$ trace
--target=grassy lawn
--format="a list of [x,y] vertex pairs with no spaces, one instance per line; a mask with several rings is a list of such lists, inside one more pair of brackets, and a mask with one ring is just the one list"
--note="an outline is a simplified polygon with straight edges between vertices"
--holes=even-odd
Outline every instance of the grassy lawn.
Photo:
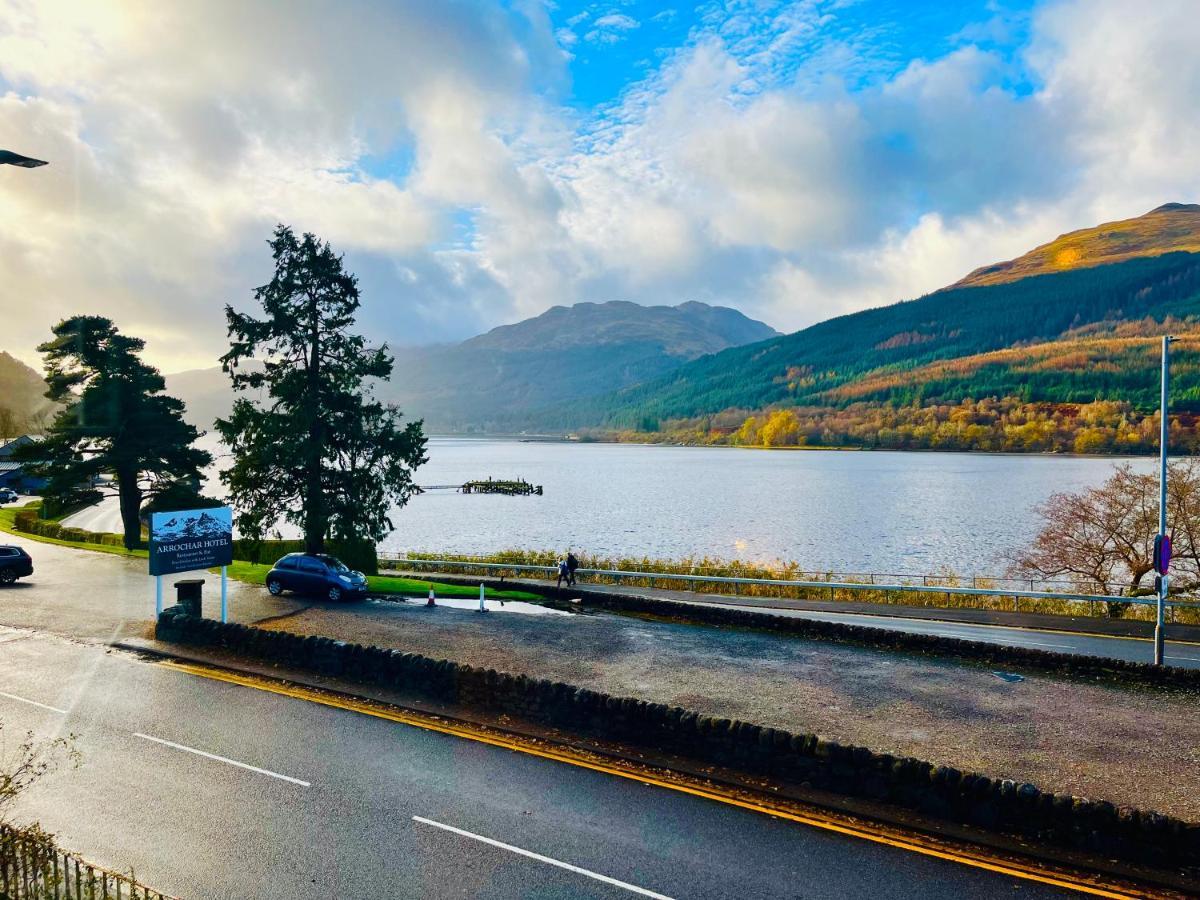
[[[457,585],[389,576],[368,576],[369,590],[378,593],[426,596],[431,585],[438,596],[478,598],[478,587],[467,585]],[[264,584],[270,566],[235,560],[227,569],[228,578],[254,584]],[[485,595],[492,599],[533,600],[541,599],[538,595],[520,591],[498,591],[488,588]]]

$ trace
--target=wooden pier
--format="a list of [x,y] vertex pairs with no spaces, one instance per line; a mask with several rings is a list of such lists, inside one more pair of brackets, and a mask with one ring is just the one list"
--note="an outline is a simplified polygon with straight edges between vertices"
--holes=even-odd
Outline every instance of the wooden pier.
[[422,492],[433,490],[455,490],[464,494],[497,494],[515,496],[543,496],[543,486],[529,483],[523,479],[494,479],[489,477],[485,480],[472,480],[460,485],[433,485],[419,486],[417,491]]

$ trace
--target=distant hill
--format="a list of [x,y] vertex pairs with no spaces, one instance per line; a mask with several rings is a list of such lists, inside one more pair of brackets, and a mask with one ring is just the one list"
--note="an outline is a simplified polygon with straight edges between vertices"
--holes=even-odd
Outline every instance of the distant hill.
[[978,268],[952,287],[962,287],[1006,283],[1035,275],[1048,274],[1177,251],[1200,252],[1200,204],[1167,203],[1140,217],[1105,224],[1068,233],[1013,260]]
[[40,428],[42,419],[52,405],[44,396],[47,388],[42,378],[35,370],[6,352],[0,350],[0,437],[10,436],[4,432],[17,433]]
[[[560,426],[654,431],[667,422],[774,408],[834,409],[865,401],[917,407],[990,396],[1013,398],[1023,403],[1084,403],[1096,400],[1117,400],[1150,410],[1158,398],[1151,337],[1168,329],[1200,332],[1200,254],[1200,212],[1200,205],[1166,204],[1139,218],[1070,234],[1012,262],[984,267],[959,283],[920,298],[831,319],[798,332],[702,357],[654,379],[547,416]],[[1181,358],[1172,395],[1177,409],[1200,409],[1200,381],[1195,360]],[[1184,341],[1179,350],[1188,355],[1194,344]],[[1068,266],[1066,251],[1077,254]]]
[[[695,358],[730,347],[778,336],[777,331],[733,309],[691,301],[675,306],[646,306],[624,301],[556,306],[536,317],[497,328],[458,344],[394,349],[396,364],[391,379],[376,388],[380,398],[399,404],[407,416],[425,419],[428,431],[515,431],[540,428],[547,421],[540,411],[548,407],[566,407],[661,375]],[[178,373],[167,377],[168,391],[187,402],[189,420],[206,429],[215,417],[226,413],[232,401],[227,377],[217,368]]]

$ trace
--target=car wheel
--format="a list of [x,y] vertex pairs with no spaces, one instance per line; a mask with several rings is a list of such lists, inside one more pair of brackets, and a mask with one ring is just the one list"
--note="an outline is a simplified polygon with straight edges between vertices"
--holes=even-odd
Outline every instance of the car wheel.
[[336,586],[333,586],[329,588],[327,596],[331,602],[340,602],[343,596],[343,592],[341,588]]
[[7,585],[13,584],[17,578],[15,571],[11,569],[0,570],[0,584]]
[[267,586],[269,593],[274,596],[280,596],[283,592],[284,589],[282,583],[277,579],[268,580]]

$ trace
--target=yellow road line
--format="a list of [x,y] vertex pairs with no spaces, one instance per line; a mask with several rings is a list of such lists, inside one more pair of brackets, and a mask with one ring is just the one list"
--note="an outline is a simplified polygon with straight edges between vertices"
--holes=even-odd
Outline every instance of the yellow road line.
[[1079,879],[1069,874],[1051,871],[967,849],[953,850],[877,825],[856,824],[817,811],[803,812],[739,797],[713,786],[662,778],[613,761],[592,757],[567,748],[555,749],[530,739],[523,739],[464,723],[379,704],[261,676],[248,675],[201,664],[164,660],[159,664],[192,675],[264,691],[416,727],[559,762],[710,800],[879,844],[1021,879],[1077,891],[1093,896],[1126,900],[1157,895]]

